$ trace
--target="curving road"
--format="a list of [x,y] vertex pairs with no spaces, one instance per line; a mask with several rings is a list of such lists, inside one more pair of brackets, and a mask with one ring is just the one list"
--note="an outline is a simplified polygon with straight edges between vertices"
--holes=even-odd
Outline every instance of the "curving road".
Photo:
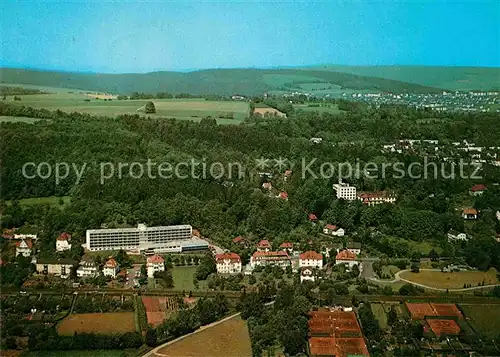
[[[407,283],[427,289],[436,291],[461,292],[474,290],[488,288],[492,288],[500,285],[500,284],[495,284],[480,286],[465,288],[454,289],[438,288],[414,282],[401,277],[400,274],[405,272],[410,271],[410,269],[406,269],[400,271],[395,274],[395,278],[392,280],[380,280],[372,277],[368,279],[378,283],[386,283],[390,284],[395,283],[401,281]],[[422,271],[434,271],[441,272],[441,269],[419,269]]]

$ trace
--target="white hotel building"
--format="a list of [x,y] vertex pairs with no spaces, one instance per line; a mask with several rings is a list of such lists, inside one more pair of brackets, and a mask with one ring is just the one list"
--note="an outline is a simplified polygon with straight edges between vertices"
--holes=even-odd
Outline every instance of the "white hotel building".
[[343,183],[338,183],[340,184],[335,184],[334,183],[333,188],[336,192],[336,197],[339,199],[343,199],[349,201],[353,201],[357,199],[356,195],[357,191],[355,186],[350,186],[349,184]]
[[139,224],[137,228],[99,229],[86,230],[86,248],[90,251],[117,250],[121,249],[129,251],[141,252],[145,251],[158,253],[159,252],[166,252],[179,253],[183,251],[192,250],[208,249],[208,243],[201,239],[192,236],[192,227],[188,225],[148,227],[143,224]]

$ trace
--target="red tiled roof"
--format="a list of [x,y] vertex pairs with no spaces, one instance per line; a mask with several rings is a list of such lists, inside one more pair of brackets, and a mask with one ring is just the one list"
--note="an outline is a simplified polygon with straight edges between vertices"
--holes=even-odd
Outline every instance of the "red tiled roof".
[[325,226],[325,230],[326,229],[334,231],[336,231],[341,227],[338,227],[335,225],[328,224]]
[[13,239],[14,237],[14,235],[10,234],[4,234],[3,233],[2,238],[7,239]]
[[317,220],[317,216],[315,214],[311,213],[308,215],[308,219],[311,221],[315,221]]
[[302,260],[322,260],[322,254],[320,254],[314,251],[307,251],[305,252],[300,254],[299,259]]
[[426,322],[434,334],[438,337],[442,335],[458,335],[461,330],[459,325],[454,320],[438,319],[427,319]]
[[17,242],[16,241],[16,246],[19,247],[20,247],[20,246],[23,241],[26,242],[27,246],[31,249],[33,247],[33,243],[31,239],[24,239],[22,240],[21,240]]
[[241,260],[240,256],[236,253],[225,253],[221,254],[217,254],[216,257],[216,262],[227,260],[229,260],[233,263],[237,262],[241,262]]
[[476,209],[472,208],[465,208],[467,209],[463,209],[462,214],[473,215],[477,215],[478,213],[478,211]]
[[341,250],[336,256],[336,260],[356,260],[356,254],[351,252],[348,250]]
[[119,265],[118,264],[114,258],[109,258],[111,259],[108,259],[104,265],[104,267],[108,267],[115,268]]
[[286,192],[280,192],[279,197],[279,198],[283,199],[287,199],[288,197],[288,193]]
[[287,170],[284,172],[284,176],[288,176],[287,177],[291,175],[292,174],[292,170]]
[[154,255],[148,257],[147,259],[147,263],[150,264],[163,264],[164,262],[164,258],[163,258],[159,255],[158,254],[154,254]]
[[386,198],[384,197],[391,196],[385,191],[380,191],[376,192],[362,192],[358,193],[358,197],[363,199],[376,198]]
[[267,240],[261,240],[258,244],[257,246],[260,248],[271,248],[271,245],[269,241]]
[[293,248],[293,244],[289,242],[285,242],[281,244],[280,247],[281,248],[286,248],[284,249]]
[[258,251],[253,253],[252,257],[255,259],[267,259],[271,260],[276,259],[289,259],[288,253],[285,251],[272,251],[264,252],[262,251]]
[[472,192],[484,191],[488,189],[487,188],[484,184],[476,184],[478,185],[474,185],[471,189]]
[[239,236],[237,237],[236,237],[231,241],[234,243],[238,243],[242,241],[243,239],[243,237]]
[[59,241],[63,241],[70,240],[72,236],[66,232],[64,232],[60,234],[56,239]]

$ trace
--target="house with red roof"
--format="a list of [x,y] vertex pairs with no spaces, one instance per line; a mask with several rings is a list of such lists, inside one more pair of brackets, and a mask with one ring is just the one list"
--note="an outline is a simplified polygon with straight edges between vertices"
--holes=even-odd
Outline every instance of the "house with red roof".
[[322,269],[323,267],[323,255],[314,251],[307,251],[305,252],[300,254],[299,257],[299,267],[309,267],[313,268]]
[[327,223],[324,227],[323,232],[325,234],[333,236],[344,236],[345,234],[345,230],[336,225],[328,224]]
[[257,251],[262,252],[267,252],[271,250],[273,248],[268,240],[261,240],[257,245]]
[[395,194],[385,191],[378,191],[376,192],[360,192],[357,194],[358,200],[362,201],[363,204],[370,206],[372,206],[384,203],[394,204],[397,198]]
[[148,257],[146,266],[147,270],[147,274],[149,278],[153,278],[155,272],[161,272],[165,270],[164,259],[159,255],[158,254],[154,254],[154,255]]
[[280,192],[277,197],[278,198],[285,200],[288,200],[288,193],[286,192]]
[[33,243],[31,239],[22,239],[16,243],[16,256],[23,255],[21,256],[27,257],[31,256],[33,247]]
[[56,251],[60,252],[68,250],[72,249],[71,248],[71,243],[70,245],[71,238],[72,236],[66,232],[62,232],[56,239]]
[[233,238],[232,242],[235,244],[241,245],[247,247],[249,243],[248,239],[245,238],[241,236],[236,236],[238,237]]
[[476,220],[478,217],[478,211],[474,208],[466,208],[462,210],[462,215],[463,219],[468,220]]
[[483,184],[475,184],[470,190],[470,194],[474,196],[479,196],[483,194],[487,189],[487,188],[488,187]]
[[291,265],[291,259],[286,251],[256,251],[250,259],[250,265],[252,270],[258,266],[278,266],[284,269]]
[[350,270],[353,266],[358,264],[357,258],[356,254],[346,249],[337,253],[336,258],[335,265],[344,264],[348,266]]
[[290,254],[293,250],[293,244],[290,242],[284,242],[280,245],[280,249],[283,250],[285,250],[289,252]]
[[218,274],[237,274],[241,273],[242,269],[242,263],[241,259],[239,255],[235,253],[224,253],[222,254],[217,254],[215,259],[216,261],[216,266]]
[[315,223],[313,222],[317,222],[318,218],[317,217],[314,213],[309,213],[308,215],[308,219],[309,221]]
[[119,271],[119,266],[115,259],[113,258],[109,258],[105,263],[103,267],[103,275],[105,276],[109,276],[113,278],[116,278],[117,274]]

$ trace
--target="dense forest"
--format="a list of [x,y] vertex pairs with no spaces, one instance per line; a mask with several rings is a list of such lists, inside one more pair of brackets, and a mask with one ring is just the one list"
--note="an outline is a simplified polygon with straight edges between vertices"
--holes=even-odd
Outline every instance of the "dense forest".
[[[301,171],[302,160],[316,160],[312,168],[317,173],[322,163],[362,162],[388,163],[399,161],[408,164],[422,159],[418,152],[385,154],[381,152],[382,145],[401,139],[439,139],[445,153],[451,142],[466,139],[482,146],[496,146],[500,141],[499,115],[492,113],[439,113],[396,106],[345,105],[344,113],[337,115],[325,113],[298,111],[285,118],[249,118],[240,125],[217,125],[214,118],[205,118],[199,122],[144,118],[128,115],[111,118],[11,106],[0,103],[0,115],[30,117],[46,119],[34,123],[1,123],[1,207],[3,227],[35,226],[40,231],[42,255],[53,252],[53,236],[62,231],[72,232],[75,239],[83,239],[85,230],[102,226],[115,227],[145,222],[149,225],[190,224],[221,245],[231,248],[231,239],[243,234],[253,241],[266,237],[276,245],[286,240],[303,244],[315,238],[322,227],[311,225],[306,218],[311,211],[322,221],[342,226],[357,240],[391,257],[408,257],[414,254],[407,242],[431,241],[447,257],[465,257],[470,264],[485,269],[492,266],[500,268],[500,248],[493,238],[500,228],[495,212],[500,209],[500,188],[494,185],[500,178],[498,167],[483,165],[481,182],[490,189],[472,203],[481,211],[479,219],[465,225],[456,208],[476,181],[466,178],[447,179],[430,177],[426,179],[398,178],[388,175],[384,178],[352,177],[346,180],[361,190],[392,190],[399,196],[397,204],[366,207],[357,201],[351,203],[334,199],[333,184],[338,182],[338,176],[319,179]],[[148,161],[177,163],[192,160],[207,163],[241,163],[245,173],[241,179],[229,176],[200,178],[135,178],[127,169],[121,178],[115,175],[101,183],[100,163],[144,163]],[[73,169],[57,185],[54,177],[27,179],[22,176],[22,166],[27,162],[55,164],[65,162],[80,169],[86,165],[81,178]],[[72,201],[68,207],[24,206],[17,201],[22,198],[71,195]],[[286,158],[287,167],[267,167],[273,178],[260,178],[257,160],[262,157],[269,159]],[[447,243],[446,234],[450,229],[463,230],[465,227],[475,238],[468,243],[453,244]],[[287,191],[289,199],[285,201],[272,197],[259,188],[268,179],[278,191]],[[282,172],[291,167],[294,174],[284,181]],[[317,144],[310,142],[313,136],[324,140]],[[247,259],[249,253],[236,248]],[[432,160],[443,161],[442,157],[434,156]]]

